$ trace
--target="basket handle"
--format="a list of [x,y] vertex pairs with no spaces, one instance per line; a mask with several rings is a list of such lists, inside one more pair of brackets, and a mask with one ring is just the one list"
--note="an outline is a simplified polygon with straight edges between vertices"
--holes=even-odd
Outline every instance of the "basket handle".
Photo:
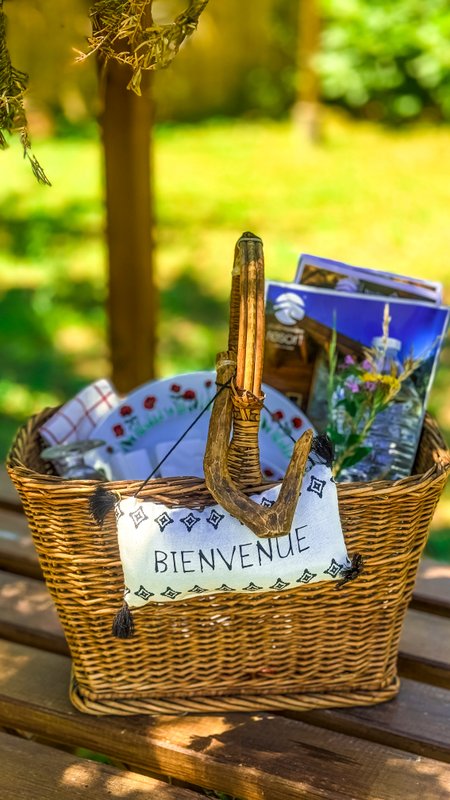
[[261,537],[284,535],[290,531],[313,435],[311,430],[306,431],[296,443],[276,502],[269,508],[261,506],[253,501],[242,491],[241,487],[260,486],[263,482],[260,466],[258,438],[260,415],[264,399],[261,389],[264,343],[264,269],[263,246],[260,238],[249,232],[242,234],[236,245],[231,289],[229,349],[217,356],[217,382],[220,386],[230,381],[230,391],[220,393],[216,398],[212,410],[204,461],[205,483],[213,496],[225,509]]

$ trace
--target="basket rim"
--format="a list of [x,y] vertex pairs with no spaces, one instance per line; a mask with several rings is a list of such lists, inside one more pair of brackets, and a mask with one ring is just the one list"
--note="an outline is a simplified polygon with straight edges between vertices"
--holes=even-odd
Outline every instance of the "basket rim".
[[[353,499],[357,496],[371,494],[389,494],[407,492],[427,487],[435,481],[450,476],[450,451],[445,442],[438,426],[433,417],[426,411],[423,427],[428,429],[436,441],[436,446],[433,451],[434,465],[425,472],[413,474],[398,480],[380,480],[364,482],[337,482],[339,500]],[[58,492],[63,491],[77,496],[81,487],[85,490],[98,486],[98,481],[90,479],[82,479],[68,480],[62,477],[39,472],[27,465],[19,456],[17,452],[25,439],[37,433],[37,429],[43,422],[43,418],[54,412],[56,408],[47,407],[28,418],[18,429],[6,458],[6,468],[9,475],[36,484],[41,484],[42,488],[49,487]],[[209,494],[204,479],[193,476],[179,476],[167,478],[152,478],[150,493],[170,487],[173,492],[176,488],[205,491]],[[142,484],[141,480],[107,481],[109,489],[128,494],[137,491]],[[265,482],[260,486],[253,487],[247,491],[255,494],[276,484],[272,482]],[[145,488],[142,493],[143,500],[147,493]],[[211,496],[212,503],[216,502]]]

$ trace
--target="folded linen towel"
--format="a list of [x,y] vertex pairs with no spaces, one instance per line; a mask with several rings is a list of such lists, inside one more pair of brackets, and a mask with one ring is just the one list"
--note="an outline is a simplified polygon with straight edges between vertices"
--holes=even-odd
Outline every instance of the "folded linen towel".
[[95,381],[81,390],[75,397],[70,400],[54,413],[40,429],[40,434],[49,445],[67,444],[91,438],[92,432],[104,415],[119,404],[120,399],[110,381],[104,378]]

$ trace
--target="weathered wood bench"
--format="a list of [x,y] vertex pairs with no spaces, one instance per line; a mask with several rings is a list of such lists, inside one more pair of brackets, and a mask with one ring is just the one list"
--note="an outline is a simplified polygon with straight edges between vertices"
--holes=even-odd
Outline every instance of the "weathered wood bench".
[[[370,708],[262,714],[211,714],[174,717],[93,717],[76,712],[68,700],[70,662],[64,636],[42,577],[24,517],[12,488],[0,480],[0,728],[0,797],[4,800],[45,800],[88,797],[98,799],[115,797],[189,800],[206,796],[203,790],[215,790],[244,800],[316,798],[322,800],[415,800],[436,800],[450,796],[450,566],[424,560],[402,637],[399,667],[403,680],[399,696],[393,701]],[[107,756],[108,764],[82,756],[78,748]]]

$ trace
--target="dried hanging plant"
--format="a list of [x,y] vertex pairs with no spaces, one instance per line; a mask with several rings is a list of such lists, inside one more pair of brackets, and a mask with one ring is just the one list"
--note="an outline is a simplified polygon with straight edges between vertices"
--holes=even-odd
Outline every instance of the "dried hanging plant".
[[28,132],[26,116],[23,101],[23,97],[27,87],[28,79],[27,74],[16,69],[12,64],[6,42],[6,19],[3,9],[3,0],[0,0],[0,148],[5,149],[8,145],[5,134],[19,133],[25,157],[29,160],[33,173],[39,182],[51,185],[38,161],[31,152],[31,145]]
[[152,17],[152,7],[154,0],[97,0],[92,6],[90,11],[93,33],[88,40],[89,46],[88,52],[79,56],[83,59],[96,52],[105,62],[112,58],[131,67],[132,75],[128,88],[139,94],[142,71],[166,68],[176,55],[184,39],[196,29],[199,17],[209,0],[190,0],[188,7],[171,22],[166,24],[157,24]]
[[[87,53],[80,54],[79,59],[83,59],[96,52],[104,63],[112,58],[131,67],[132,75],[128,88],[139,94],[142,72],[166,67],[176,55],[184,39],[196,29],[199,17],[209,0],[190,0],[187,8],[170,23],[160,25],[154,22],[152,14],[153,0],[96,0],[90,10],[93,32],[88,40],[89,48]],[[28,75],[12,66],[6,42],[6,20],[3,8],[4,0],[0,0],[0,150],[8,147],[4,133],[19,133],[25,156],[29,160],[34,174],[39,182],[51,185],[36,157],[32,155],[23,100],[28,81]]]

